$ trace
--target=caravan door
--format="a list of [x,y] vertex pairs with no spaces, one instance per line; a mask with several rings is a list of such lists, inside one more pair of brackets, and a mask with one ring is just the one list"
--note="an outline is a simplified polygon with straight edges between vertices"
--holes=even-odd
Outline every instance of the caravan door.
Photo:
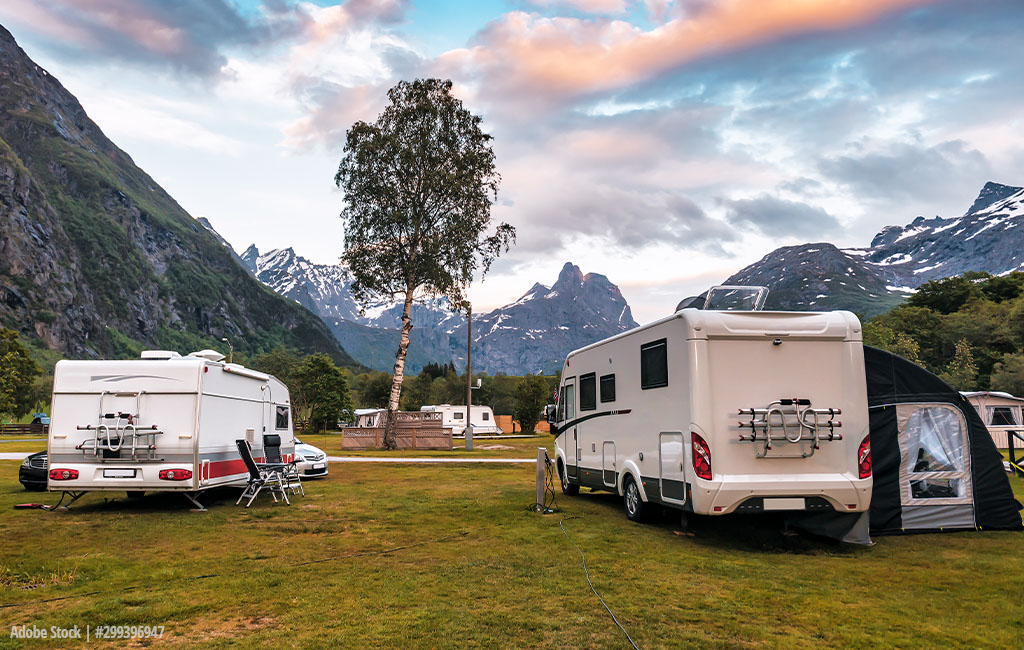
[[661,432],[659,438],[660,474],[660,493],[664,502],[679,505],[684,504],[686,499],[685,486],[685,460],[684,437],[682,432]]
[[[561,389],[557,413],[557,418],[560,429],[575,420],[575,377],[565,379]],[[577,426],[573,424],[564,430],[564,436],[563,443],[566,454],[566,474],[574,479],[578,478],[578,472],[580,453]]]

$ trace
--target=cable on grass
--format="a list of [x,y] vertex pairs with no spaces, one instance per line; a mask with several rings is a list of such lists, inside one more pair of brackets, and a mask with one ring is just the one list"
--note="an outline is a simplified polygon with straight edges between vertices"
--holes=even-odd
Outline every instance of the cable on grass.
[[587,582],[593,592],[597,597],[602,605],[611,617],[616,626],[621,630],[634,650],[640,650],[624,626],[620,623],[615,615],[593,584],[588,569],[584,552],[569,536],[564,526],[564,521],[582,518],[577,516],[560,519],[559,525],[563,534],[566,538],[576,549],[580,555]]

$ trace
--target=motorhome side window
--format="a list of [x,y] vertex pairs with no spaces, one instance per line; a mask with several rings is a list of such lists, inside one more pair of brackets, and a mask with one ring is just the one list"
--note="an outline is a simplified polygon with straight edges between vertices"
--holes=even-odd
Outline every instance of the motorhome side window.
[[560,422],[564,420],[565,394],[565,388],[563,385],[559,390],[558,404],[557,405],[556,421]]
[[590,373],[585,375],[581,375],[579,379],[580,397],[580,401],[579,405],[580,411],[590,411],[596,409],[596,377],[595,373]]
[[651,342],[641,345],[641,387],[643,390],[668,386],[667,347],[666,338]]
[[614,373],[609,375],[605,375],[600,378],[600,400],[602,403],[615,401],[615,377]]
[[565,411],[566,420],[572,420],[575,416],[575,387],[572,383],[565,386],[565,395],[566,413]]
[[276,407],[275,428],[277,430],[288,430],[289,414],[289,407],[277,405]]

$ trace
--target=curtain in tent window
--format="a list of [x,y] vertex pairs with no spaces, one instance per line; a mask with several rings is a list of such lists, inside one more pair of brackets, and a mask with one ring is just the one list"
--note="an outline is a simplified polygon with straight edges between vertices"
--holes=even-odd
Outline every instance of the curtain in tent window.
[[965,421],[959,410],[949,405],[939,404],[908,404],[898,406],[899,439],[902,459],[900,471],[902,501],[904,505],[926,504],[955,504],[971,502],[970,461]]

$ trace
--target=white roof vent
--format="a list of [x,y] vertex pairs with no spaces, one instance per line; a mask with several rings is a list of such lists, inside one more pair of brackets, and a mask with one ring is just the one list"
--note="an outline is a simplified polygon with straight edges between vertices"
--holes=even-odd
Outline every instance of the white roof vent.
[[214,362],[222,361],[226,356],[214,350],[208,349],[203,350],[191,353],[189,356],[201,358]]
[[140,358],[144,360],[164,360],[181,358],[181,355],[177,351],[159,350],[143,350],[141,354]]

